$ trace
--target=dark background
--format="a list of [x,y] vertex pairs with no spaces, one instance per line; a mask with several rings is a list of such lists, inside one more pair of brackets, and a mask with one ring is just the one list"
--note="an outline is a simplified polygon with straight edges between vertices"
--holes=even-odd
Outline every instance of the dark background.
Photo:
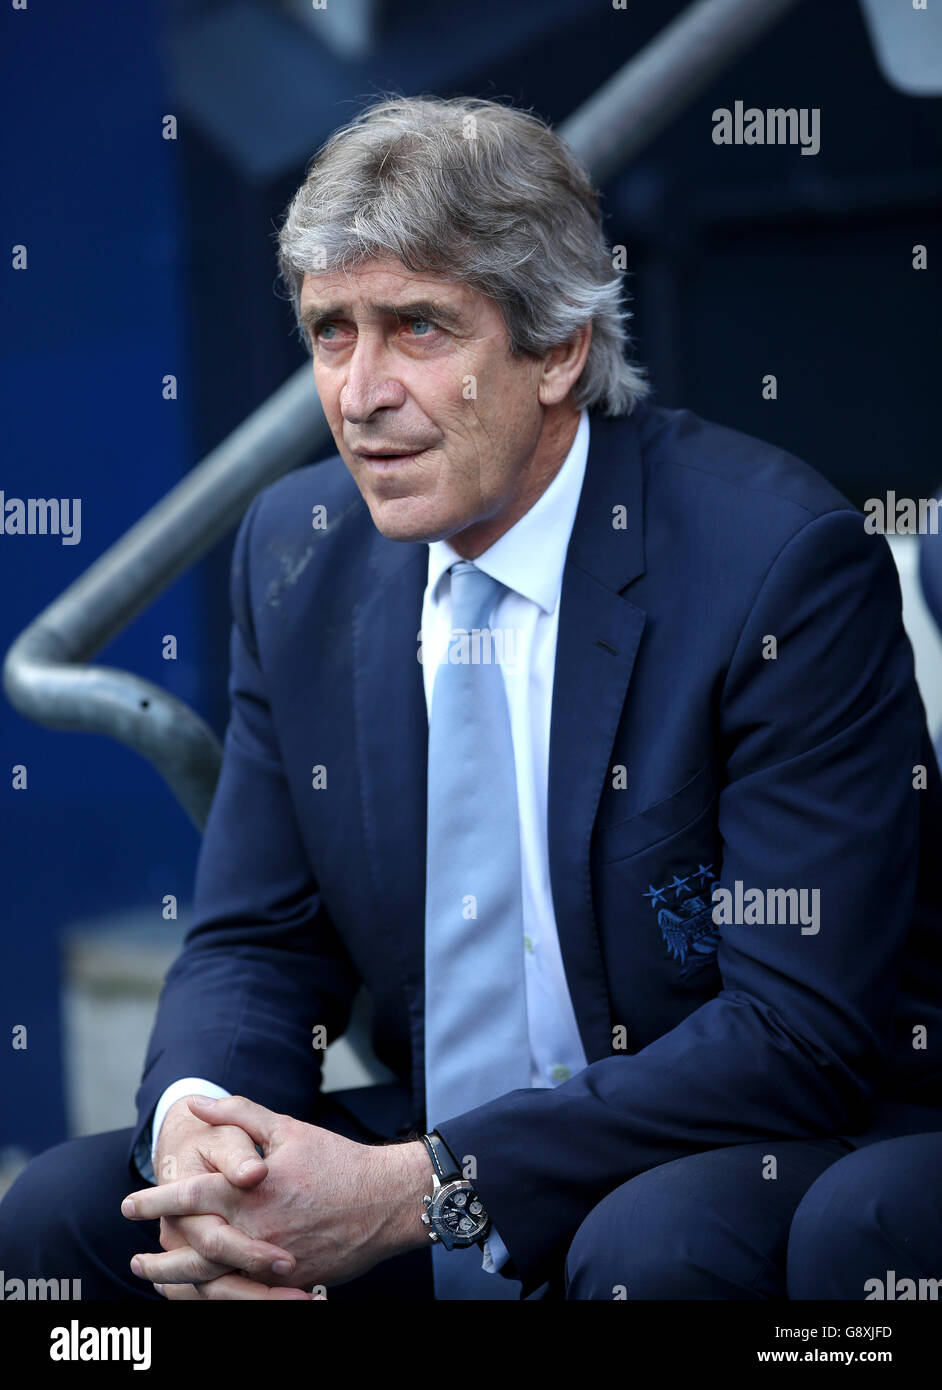
[[[318,144],[379,90],[508,97],[559,124],[684,5],[638,3],[616,12],[607,0],[378,4],[373,50],[345,58],[287,5],[254,0],[177,3],[112,0],[31,4],[1,15],[4,249],[27,244],[29,271],[3,273],[1,488],[10,496],[82,497],[82,544],[63,547],[55,537],[0,536],[0,647],[4,651],[22,628],[304,360],[287,303],[275,293],[274,232]],[[942,213],[942,123],[939,100],[900,95],[881,77],[855,0],[802,4],[603,190],[609,240],[628,245],[638,357],[648,364],[659,399],[781,444],[814,464],[857,504],[892,487],[909,496],[930,495],[941,475],[936,422],[939,364],[938,232]],[[0,961],[0,1143],[33,1152],[65,1136],[58,939],[67,923],[98,914],[151,908],[159,926],[162,894],[190,898],[199,838],[152,767],[107,738],[49,731],[26,721],[0,699],[0,912],[3,946]],[[222,735],[226,716],[229,537],[159,599],[99,659],[158,681],[195,706]],[[796,147],[717,147],[711,141],[713,107],[820,107],[821,153],[808,158]],[[10,1050],[10,1028],[27,1023],[29,1050]],[[29,791],[12,791],[11,768],[28,765]],[[161,660],[163,634],[177,634],[179,660]],[[929,246],[929,270],[912,270],[913,244]],[[762,400],[761,377],[778,376],[778,401]],[[178,376],[179,400],[162,400],[162,377]],[[177,141],[161,138],[166,113],[179,120]]]

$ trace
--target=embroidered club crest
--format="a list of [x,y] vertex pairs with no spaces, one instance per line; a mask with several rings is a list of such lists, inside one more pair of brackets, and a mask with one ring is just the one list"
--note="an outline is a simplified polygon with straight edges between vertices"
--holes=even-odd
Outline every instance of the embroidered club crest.
[[658,925],[670,956],[681,964],[680,979],[686,979],[715,960],[720,938],[719,928],[714,921],[712,894],[718,880],[713,873],[713,866],[699,864],[697,870],[680,879],[675,873],[672,881],[660,889],[651,885],[644,895],[656,913]]

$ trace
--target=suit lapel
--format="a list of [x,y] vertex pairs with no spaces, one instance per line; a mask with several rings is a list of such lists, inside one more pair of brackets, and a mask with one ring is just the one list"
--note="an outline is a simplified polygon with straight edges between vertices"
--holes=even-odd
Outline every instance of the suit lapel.
[[[589,842],[604,781],[611,773],[609,762],[644,626],[645,613],[620,595],[621,590],[644,571],[642,463],[637,428],[632,420],[611,421],[593,414],[586,474],[567,555],[561,595],[551,722],[548,797],[548,839],[553,902],[563,961],[577,1022],[589,1063],[611,1054],[611,1012],[606,977],[592,901]],[[617,508],[625,508],[625,528],[616,528]]]
[[358,770],[361,780],[366,859],[363,869],[370,875],[379,929],[387,931],[390,959],[397,960],[409,1009],[413,1067],[412,1082],[416,1115],[424,1108],[424,944],[428,726],[418,641],[423,595],[427,579],[428,546],[392,541],[374,532],[359,602],[353,616],[355,722]]

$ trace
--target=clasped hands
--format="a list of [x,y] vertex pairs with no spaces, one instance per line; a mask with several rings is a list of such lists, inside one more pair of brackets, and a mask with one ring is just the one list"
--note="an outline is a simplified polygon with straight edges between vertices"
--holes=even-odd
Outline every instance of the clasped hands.
[[122,1214],[132,1220],[160,1220],[161,1253],[135,1254],[130,1267],[138,1277],[152,1281],[168,1299],[233,1299],[312,1300],[326,1296],[315,1288],[346,1282],[396,1253],[428,1243],[420,1218],[422,1193],[430,1191],[431,1164],[422,1141],[373,1146],[356,1143],[325,1129],[300,1122],[238,1096],[219,1100],[193,1096],[177,1101],[164,1117],[155,1154],[155,1172],[159,1185],[132,1192],[122,1203]]

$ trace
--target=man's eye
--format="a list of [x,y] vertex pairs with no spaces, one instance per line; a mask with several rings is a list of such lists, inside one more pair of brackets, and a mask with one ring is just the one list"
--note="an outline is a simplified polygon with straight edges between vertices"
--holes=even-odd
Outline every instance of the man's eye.
[[334,345],[340,348],[348,346],[351,339],[351,333],[346,325],[333,322],[324,322],[318,326],[313,336],[313,345],[325,347]]
[[[408,327],[413,335],[417,337],[427,337],[437,330],[438,325],[431,320],[419,319],[408,319],[403,321]],[[328,342],[336,341],[341,335],[338,330],[338,324],[331,322],[325,322],[317,326],[313,336],[315,342],[320,341]]]

